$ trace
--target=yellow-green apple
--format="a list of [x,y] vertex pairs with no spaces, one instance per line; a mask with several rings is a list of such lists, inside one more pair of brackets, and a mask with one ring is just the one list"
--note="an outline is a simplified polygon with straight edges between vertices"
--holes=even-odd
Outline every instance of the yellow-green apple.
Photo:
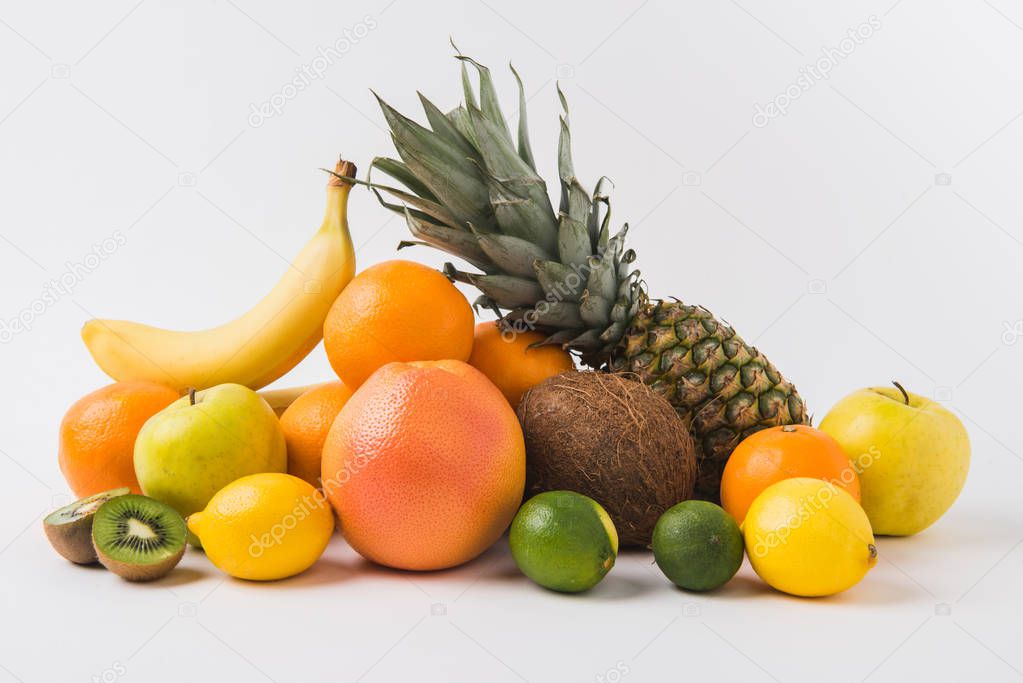
[[287,462],[285,440],[278,418],[264,399],[247,387],[237,384],[223,384],[198,392],[191,392],[151,417],[143,426],[136,439],[134,450],[134,467],[143,493],[174,507],[183,517],[205,508],[211,497],[224,486],[245,475],[267,472],[285,472]]
[[956,500],[965,482],[970,460],[970,444],[966,429],[955,415],[936,402],[906,391],[896,383],[896,388],[876,387],[859,390],[840,400],[822,420],[819,427],[842,445],[859,472],[861,488],[861,503],[868,516],[875,534],[901,536],[918,533],[938,520]]

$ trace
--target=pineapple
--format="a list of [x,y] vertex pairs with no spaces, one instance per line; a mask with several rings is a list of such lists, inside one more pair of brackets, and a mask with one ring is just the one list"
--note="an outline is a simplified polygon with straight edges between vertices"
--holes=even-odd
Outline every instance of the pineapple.
[[[512,67],[519,91],[518,129],[514,138],[499,105],[489,69],[460,53],[464,104],[446,113],[420,94],[429,129],[404,116],[378,98],[400,159],[375,158],[367,182],[384,206],[404,215],[414,239],[399,245],[426,244],[471,264],[476,272],[465,272],[448,263],[444,271],[453,280],[471,284],[482,292],[475,304],[495,310],[508,330],[536,329],[546,334],[546,341],[577,353],[583,363],[593,368],[636,376],[670,401],[690,427],[701,448],[696,496],[717,501],[722,470],[733,448],[747,435],[769,426],[807,422],[805,405],[794,388],[760,352],[743,341],[731,328],[702,307],[649,298],[637,271],[631,268],[636,253],[624,247],[628,224],[611,234],[607,178],[600,179],[591,195],[584,189],[573,169],[567,101],[558,87],[562,108],[558,157],[561,194],[558,211],[554,212],[544,180],[537,173],[528,134],[524,86]],[[371,180],[375,169],[402,183],[405,189],[383,185]],[[478,72],[479,96],[475,94],[468,67]],[[387,202],[382,191],[400,203]]]

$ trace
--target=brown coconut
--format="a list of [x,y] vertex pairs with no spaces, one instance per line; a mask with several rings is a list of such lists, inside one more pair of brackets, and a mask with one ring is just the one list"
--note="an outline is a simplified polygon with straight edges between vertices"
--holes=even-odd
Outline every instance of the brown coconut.
[[697,472],[696,445],[687,426],[667,400],[640,382],[623,375],[571,371],[550,378],[527,391],[516,410],[524,433],[527,458],[526,497],[548,490],[570,490],[592,497],[604,507],[614,522],[623,546],[648,546],[655,523],[667,508],[692,496]]

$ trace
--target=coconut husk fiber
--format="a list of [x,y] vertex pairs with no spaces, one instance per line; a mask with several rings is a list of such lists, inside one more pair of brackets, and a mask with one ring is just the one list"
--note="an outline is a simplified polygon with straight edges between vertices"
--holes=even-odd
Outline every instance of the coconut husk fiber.
[[622,546],[648,546],[654,526],[660,515],[669,507],[692,496],[697,470],[696,445],[687,426],[667,401],[641,382],[619,374],[570,371],[550,378],[527,391],[516,410],[524,433],[527,457],[526,497],[548,490],[569,490],[588,495],[602,505],[613,519]]

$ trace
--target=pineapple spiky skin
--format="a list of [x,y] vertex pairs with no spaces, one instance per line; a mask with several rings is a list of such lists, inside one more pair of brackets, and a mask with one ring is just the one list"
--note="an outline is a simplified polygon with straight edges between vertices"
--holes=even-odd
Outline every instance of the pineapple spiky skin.
[[697,497],[717,502],[719,498],[721,474],[728,457],[737,444],[752,433],[771,426],[807,422],[805,405],[792,384],[785,380],[765,356],[738,336],[730,326],[718,320],[705,308],[676,301],[643,302],[607,364],[612,372],[632,374],[668,400],[689,426],[702,451],[698,455],[699,471],[695,492]]
[[[624,246],[628,225],[613,233],[610,228],[609,180],[600,178],[591,194],[582,186],[573,167],[567,100],[558,88],[562,109],[558,150],[560,202],[556,210],[536,166],[529,139],[524,86],[513,68],[519,91],[519,122],[513,129],[502,115],[489,68],[460,53],[464,102],[446,113],[420,94],[429,127],[417,123],[378,99],[400,159],[378,157],[369,166],[400,182],[405,189],[384,185],[370,179],[353,181],[368,185],[385,207],[404,216],[414,239],[398,246],[423,245],[435,247],[473,266],[476,272],[465,272],[448,263],[443,271],[452,280],[471,284],[482,292],[475,304],[496,311],[510,331],[538,330],[546,335],[546,341],[576,353],[587,366],[635,375],[667,398],[690,426],[703,451],[697,494],[717,501],[721,470],[730,452],[745,435],[772,425],[807,422],[803,401],[766,358],[703,308],[673,302],[649,301],[638,270],[631,269],[637,255]],[[479,88],[476,92],[467,71],[470,66],[478,72]],[[382,193],[393,196],[399,203],[387,203]]]

